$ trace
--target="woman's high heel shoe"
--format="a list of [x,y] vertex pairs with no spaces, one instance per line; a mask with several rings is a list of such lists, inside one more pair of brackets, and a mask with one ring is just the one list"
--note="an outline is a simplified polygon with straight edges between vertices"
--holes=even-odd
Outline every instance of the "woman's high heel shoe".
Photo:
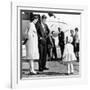
[[34,75],[38,74],[37,73],[36,71],[31,71],[30,73]]

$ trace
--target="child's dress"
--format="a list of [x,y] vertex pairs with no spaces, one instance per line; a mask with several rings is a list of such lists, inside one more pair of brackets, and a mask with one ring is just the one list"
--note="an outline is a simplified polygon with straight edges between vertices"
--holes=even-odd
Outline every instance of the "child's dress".
[[76,57],[74,53],[74,49],[72,44],[71,43],[67,43],[65,46],[63,57],[63,61],[67,62],[70,61],[75,61],[76,59]]

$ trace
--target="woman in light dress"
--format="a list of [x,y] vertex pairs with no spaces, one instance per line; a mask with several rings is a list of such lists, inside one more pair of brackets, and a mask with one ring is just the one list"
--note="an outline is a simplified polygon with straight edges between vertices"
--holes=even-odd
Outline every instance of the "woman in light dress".
[[34,16],[32,22],[30,22],[28,31],[27,36],[28,34],[28,39],[26,45],[26,56],[28,60],[29,58],[30,62],[30,73],[34,74],[38,74],[37,73],[34,69],[34,60],[39,59],[39,55],[38,46],[38,40],[37,31],[35,26],[36,22],[37,24],[38,18],[37,16]]
[[73,60],[74,62],[76,59],[74,52],[74,48],[72,44],[71,45],[72,41],[72,37],[68,36],[70,37],[66,37],[66,43],[63,56],[63,61],[66,62],[67,66],[67,74],[73,74],[74,72]]

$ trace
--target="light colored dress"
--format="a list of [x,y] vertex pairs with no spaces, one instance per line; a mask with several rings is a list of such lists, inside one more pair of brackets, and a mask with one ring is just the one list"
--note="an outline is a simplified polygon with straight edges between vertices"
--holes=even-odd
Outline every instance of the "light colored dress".
[[74,49],[72,44],[71,43],[67,43],[65,46],[63,57],[64,59],[62,60],[67,62],[70,61],[75,61],[76,59],[74,52]]
[[39,55],[38,44],[38,40],[37,31],[34,23],[32,22],[31,21],[28,33],[28,40],[26,44],[26,58],[29,59],[34,59],[32,60],[36,59],[39,59]]

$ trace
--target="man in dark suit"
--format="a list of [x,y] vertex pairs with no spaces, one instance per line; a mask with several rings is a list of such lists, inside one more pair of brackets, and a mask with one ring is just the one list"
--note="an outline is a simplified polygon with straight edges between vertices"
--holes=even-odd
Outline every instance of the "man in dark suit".
[[58,28],[59,34],[58,33],[59,44],[61,51],[61,60],[62,60],[64,49],[64,32],[60,30],[62,29],[60,28]]
[[46,63],[47,49],[47,39],[49,34],[49,30],[47,25],[45,24],[46,20],[47,17],[44,15],[41,17],[41,22],[38,22],[36,25],[38,35],[39,45],[39,52],[40,56],[39,65],[39,71],[48,70],[47,66],[46,68]]

